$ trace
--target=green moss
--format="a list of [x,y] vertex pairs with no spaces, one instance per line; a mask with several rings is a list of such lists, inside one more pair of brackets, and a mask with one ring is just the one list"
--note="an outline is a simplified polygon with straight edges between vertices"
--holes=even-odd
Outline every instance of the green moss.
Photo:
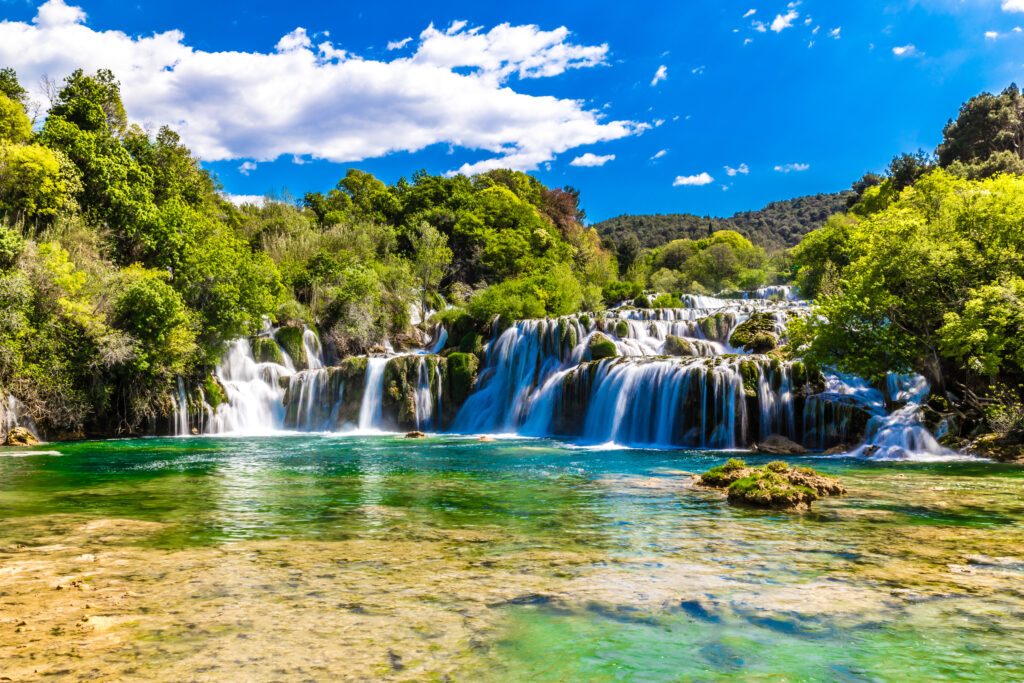
[[699,484],[717,488],[727,488],[729,503],[777,509],[807,509],[813,501],[825,496],[845,494],[845,489],[837,479],[822,475],[808,467],[791,468],[785,461],[772,461],[760,468],[747,466],[743,460],[731,459],[726,464],[712,468],[700,477]]
[[629,335],[629,326],[627,321],[619,319],[616,323],[614,329],[614,334],[620,338],[627,338]]
[[483,351],[483,337],[475,331],[465,333],[459,342],[458,347],[459,352],[466,353],[470,353],[480,355]]
[[590,317],[586,314],[581,314],[578,319],[581,325],[584,329],[588,329],[591,323]]
[[618,356],[618,351],[613,341],[602,333],[596,333],[591,336],[588,346],[589,353],[592,360],[599,360]]
[[749,397],[756,397],[757,393],[759,374],[758,364],[750,360],[742,360],[739,365],[739,370],[741,375],[744,394]]
[[677,356],[682,356],[686,357],[695,355],[694,349],[690,341],[684,338],[673,335],[667,335],[664,344],[664,353],[668,355]]
[[642,295],[634,298],[633,305],[637,308],[651,308],[651,303],[647,296]]
[[289,357],[297,370],[304,370],[307,366],[305,352],[303,344],[303,329],[299,327],[290,326],[286,326],[278,329],[275,333],[275,339]]
[[741,348],[754,353],[766,353],[778,347],[778,337],[775,331],[775,319],[771,313],[754,313],[745,321],[736,327],[729,340],[730,345],[736,348]]
[[472,391],[475,385],[479,363],[478,357],[472,354],[460,352],[456,352],[449,355],[447,359],[447,396],[450,406],[461,406]]
[[265,337],[258,337],[252,341],[252,350],[254,359],[260,363],[272,363],[283,364],[283,356],[280,348],[278,344],[274,339]]
[[203,389],[205,400],[211,407],[215,409],[223,403],[227,403],[228,399],[225,391],[216,377],[211,374],[206,376],[203,380]]

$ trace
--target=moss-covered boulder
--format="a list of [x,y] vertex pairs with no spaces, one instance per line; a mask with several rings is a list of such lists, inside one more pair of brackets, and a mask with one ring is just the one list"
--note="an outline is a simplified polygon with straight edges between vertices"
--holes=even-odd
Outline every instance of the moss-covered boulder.
[[443,397],[443,405],[445,410],[453,415],[457,410],[463,404],[475,387],[480,361],[476,355],[468,353],[458,352],[450,354],[447,358],[447,368],[445,390]]
[[690,357],[696,355],[692,343],[685,338],[673,335],[667,335],[663,347],[663,353],[671,356]]
[[743,460],[731,459],[726,464],[713,468],[698,478],[698,485],[727,489],[728,501],[732,504],[783,510],[807,510],[814,501],[827,496],[843,495],[847,490],[836,478],[825,476],[808,467],[791,467],[783,461],[773,461],[762,467],[750,467]]
[[227,393],[216,376],[211,374],[204,377],[202,385],[203,393],[203,399],[211,408],[216,409],[220,404],[228,402]]
[[735,316],[733,313],[719,312],[696,321],[697,325],[703,333],[706,339],[714,341],[724,342],[729,335],[729,333],[735,323]]
[[285,326],[278,329],[275,333],[274,338],[280,346],[289,357],[297,370],[303,370],[307,368],[306,357],[303,341],[304,328],[293,326]]
[[745,396],[749,398],[756,398],[758,395],[758,386],[760,375],[760,369],[757,363],[752,360],[745,359],[740,361],[739,366],[739,370],[742,380],[742,386]]
[[[412,355],[390,358],[385,366],[383,381],[382,413],[389,426],[404,430],[416,428],[417,389],[421,364],[426,362],[429,381],[433,384],[435,380],[437,361],[436,357]],[[431,396],[436,394],[432,391]]]
[[251,346],[254,359],[259,363],[270,363],[283,364],[284,362],[280,346],[273,338],[265,337],[258,337],[252,340]]
[[617,357],[618,352],[614,342],[608,337],[601,333],[594,333],[590,338],[588,345],[588,351],[591,359],[594,360]]
[[3,445],[14,447],[28,447],[37,445],[39,441],[29,430],[23,427],[14,427],[8,431],[4,438]]
[[620,338],[628,338],[630,329],[628,322],[625,320],[620,319],[615,323],[614,330],[614,334]]
[[774,316],[770,313],[754,313],[745,321],[736,327],[729,340],[729,344],[735,348],[741,348],[753,353],[766,353],[777,348],[779,343]]

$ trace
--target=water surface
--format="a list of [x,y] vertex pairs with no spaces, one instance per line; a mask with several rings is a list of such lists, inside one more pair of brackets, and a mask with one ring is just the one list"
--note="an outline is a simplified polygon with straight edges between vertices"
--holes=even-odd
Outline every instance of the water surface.
[[0,457],[0,670],[15,681],[43,676],[153,680],[329,680],[341,678],[412,680],[1021,680],[1024,674],[1024,470],[981,462],[885,463],[815,458],[814,466],[843,478],[849,496],[820,502],[806,515],[736,509],[718,492],[695,489],[688,477],[729,457],[722,452],[579,449],[544,440],[498,440],[301,435],[252,438],[142,439],[47,446],[29,457]]

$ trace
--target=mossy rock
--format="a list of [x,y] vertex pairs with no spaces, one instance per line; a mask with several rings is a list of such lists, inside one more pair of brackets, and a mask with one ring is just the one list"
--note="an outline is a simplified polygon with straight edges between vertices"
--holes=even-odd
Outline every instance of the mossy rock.
[[614,334],[620,338],[628,338],[630,329],[628,322],[620,319],[615,324],[614,330]]
[[814,501],[827,496],[843,495],[847,490],[836,478],[825,476],[808,467],[793,468],[783,461],[773,461],[760,468],[748,466],[743,460],[732,459],[724,465],[712,468],[698,479],[699,485],[727,489],[728,501],[732,504],[783,510],[807,510]]
[[729,340],[729,344],[735,348],[742,348],[753,353],[767,353],[778,347],[778,336],[775,331],[775,319],[771,313],[754,313],[745,321],[736,327]]
[[696,355],[693,346],[689,340],[675,335],[667,335],[664,342],[663,353],[670,356],[691,357]]
[[27,429],[19,426],[13,428],[6,433],[3,445],[12,447],[31,447],[39,444],[39,440]]
[[455,352],[447,357],[447,378],[446,406],[456,408],[462,405],[475,387],[480,360],[477,356],[469,353]]
[[278,329],[275,333],[274,338],[291,360],[296,370],[303,370],[307,368],[306,357],[303,341],[303,335],[304,331],[302,328],[293,326],[286,326]]
[[745,360],[739,362],[739,369],[742,380],[742,385],[745,396],[755,398],[758,396],[758,385],[760,373],[757,363],[751,360]]
[[211,408],[215,409],[220,405],[229,401],[226,392],[219,381],[214,375],[211,374],[204,377],[202,385],[203,389],[204,399]]
[[257,337],[252,342],[251,346],[254,359],[259,363],[274,363],[283,365],[284,361],[280,346],[274,339],[266,337]]
[[590,338],[588,349],[591,360],[599,360],[618,356],[618,352],[614,342],[608,337],[601,333],[594,333]]
[[591,321],[590,317],[586,314],[581,314],[578,318],[580,324],[584,329],[588,329],[590,327]]
[[651,303],[648,297],[644,295],[642,295],[635,298],[633,302],[633,306],[637,308],[651,308]]
[[475,331],[469,331],[460,340],[457,347],[459,352],[479,355],[483,353],[483,349],[484,341],[482,335]]

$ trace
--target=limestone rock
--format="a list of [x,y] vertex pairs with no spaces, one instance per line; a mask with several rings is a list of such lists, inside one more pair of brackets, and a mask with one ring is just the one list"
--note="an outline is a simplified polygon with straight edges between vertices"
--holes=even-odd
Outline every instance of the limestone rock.
[[38,444],[39,440],[27,429],[23,427],[15,427],[6,434],[4,444],[8,446],[19,447],[30,447]]
[[754,445],[752,450],[756,452],[775,455],[803,455],[807,453],[807,449],[801,445],[781,435],[775,434],[769,436],[762,442]]

